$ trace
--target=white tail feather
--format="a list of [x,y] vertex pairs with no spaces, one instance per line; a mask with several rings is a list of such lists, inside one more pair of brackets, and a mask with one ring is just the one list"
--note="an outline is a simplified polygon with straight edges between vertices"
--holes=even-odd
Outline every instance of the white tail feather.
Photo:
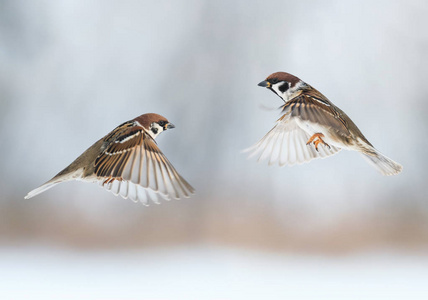
[[83,171],[83,169],[79,169],[74,171],[73,171],[63,174],[62,173],[64,172],[61,172],[53,178],[39,187],[29,192],[24,198],[27,199],[31,198],[47,190],[60,183],[73,180],[77,180],[82,177]]
[[373,147],[370,152],[375,152],[370,154],[362,152],[364,158],[381,173],[386,176],[394,175],[399,174],[402,170],[402,166],[391,159],[387,157],[375,149]]
[[27,199],[31,198],[51,188],[61,182],[63,181],[51,182],[49,181],[41,186],[29,192],[24,198]]

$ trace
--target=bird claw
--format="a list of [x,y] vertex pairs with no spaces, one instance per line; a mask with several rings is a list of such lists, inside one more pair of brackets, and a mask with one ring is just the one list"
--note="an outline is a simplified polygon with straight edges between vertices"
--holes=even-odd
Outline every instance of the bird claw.
[[318,147],[319,143],[320,144],[327,146],[330,150],[331,149],[330,145],[325,142],[325,141],[321,138],[325,136],[321,133],[316,133],[307,141],[306,145],[311,145],[309,144],[313,143],[317,152],[319,152]]
[[109,184],[113,182],[113,181],[117,178],[109,177],[105,179],[102,185]]

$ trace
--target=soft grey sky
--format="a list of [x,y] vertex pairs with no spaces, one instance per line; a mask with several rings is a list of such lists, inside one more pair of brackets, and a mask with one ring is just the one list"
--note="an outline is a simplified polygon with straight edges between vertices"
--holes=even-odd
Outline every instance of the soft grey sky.
[[[164,297],[210,299],[266,298],[267,291],[271,299],[351,299],[356,297],[367,299],[426,299],[428,227],[427,175],[428,97],[428,4],[426,0],[332,1],[250,1],[238,0],[216,1],[192,0],[179,1],[101,0],[0,0],[0,266],[0,293],[4,299],[59,299],[61,295],[83,299],[114,297],[132,299]],[[93,143],[123,122],[147,112],[161,113],[177,126],[157,139],[159,146],[177,169],[197,190],[193,198],[147,207],[116,197],[93,184],[74,182],[62,184],[30,200],[23,200],[27,192],[45,182],[65,167]],[[278,97],[256,85],[276,70],[290,72],[315,87],[349,115],[376,148],[405,167],[399,176],[383,177],[357,153],[344,151],[332,157],[298,166],[281,168],[250,160],[240,151],[252,145],[271,129],[280,113],[277,109],[283,103]]]
[[[194,198],[185,201],[212,201],[231,199],[233,210],[247,202],[259,202],[273,206],[276,213],[293,210],[315,216],[312,221],[340,217],[344,212],[381,210],[388,205],[409,206],[417,210],[427,210],[425,190],[426,172],[427,97],[428,25],[426,1],[250,1],[47,1],[3,1],[0,5],[0,56],[1,126],[0,169],[2,200],[22,201],[27,192],[49,179],[68,164],[94,142],[119,124],[146,112],[155,112],[166,116],[177,128],[158,137],[158,144],[179,171],[198,190]],[[276,70],[290,72],[317,88],[351,117],[375,147],[404,166],[403,174],[393,177],[382,177],[356,153],[342,152],[333,157],[299,166],[281,168],[249,160],[240,151],[256,142],[273,126],[280,112],[262,107],[278,108],[283,102],[267,90],[257,87],[257,83]],[[70,198],[85,211],[106,205],[102,200],[91,205],[84,195],[98,200],[115,197],[89,184],[67,182],[31,200],[40,205],[55,203],[57,198]]]

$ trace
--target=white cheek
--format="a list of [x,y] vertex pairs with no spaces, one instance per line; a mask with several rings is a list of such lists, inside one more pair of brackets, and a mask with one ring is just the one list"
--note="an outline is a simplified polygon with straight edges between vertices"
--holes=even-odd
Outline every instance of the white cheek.
[[148,131],[151,137],[154,139],[162,132],[163,132],[163,127],[159,126],[159,124],[155,123],[153,123],[151,127],[152,128],[153,128],[157,129],[157,133],[155,134],[151,129]]
[[279,95],[284,101],[288,101],[294,93],[295,92],[295,88],[290,88],[288,89],[284,92],[280,91],[280,89],[279,88],[286,84],[290,85],[290,83],[287,83],[282,82],[272,85],[272,88],[278,96]]
[[278,84],[274,84],[276,85],[272,85],[272,89],[276,92],[275,93],[284,99],[285,99],[285,97],[286,95],[279,90],[279,88]]

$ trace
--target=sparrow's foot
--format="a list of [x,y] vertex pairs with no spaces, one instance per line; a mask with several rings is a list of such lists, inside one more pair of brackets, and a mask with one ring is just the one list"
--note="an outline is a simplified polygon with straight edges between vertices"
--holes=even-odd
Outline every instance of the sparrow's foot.
[[318,152],[318,146],[321,142],[321,144],[327,146],[330,150],[330,145],[329,145],[321,138],[325,136],[321,133],[316,133],[307,141],[306,145],[313,143],[315,146],[316,151]]
[[105,179],[102,185],[108,184],[113,182],[115,180],[119,180],[118,178],[110,177],[109,177]]

